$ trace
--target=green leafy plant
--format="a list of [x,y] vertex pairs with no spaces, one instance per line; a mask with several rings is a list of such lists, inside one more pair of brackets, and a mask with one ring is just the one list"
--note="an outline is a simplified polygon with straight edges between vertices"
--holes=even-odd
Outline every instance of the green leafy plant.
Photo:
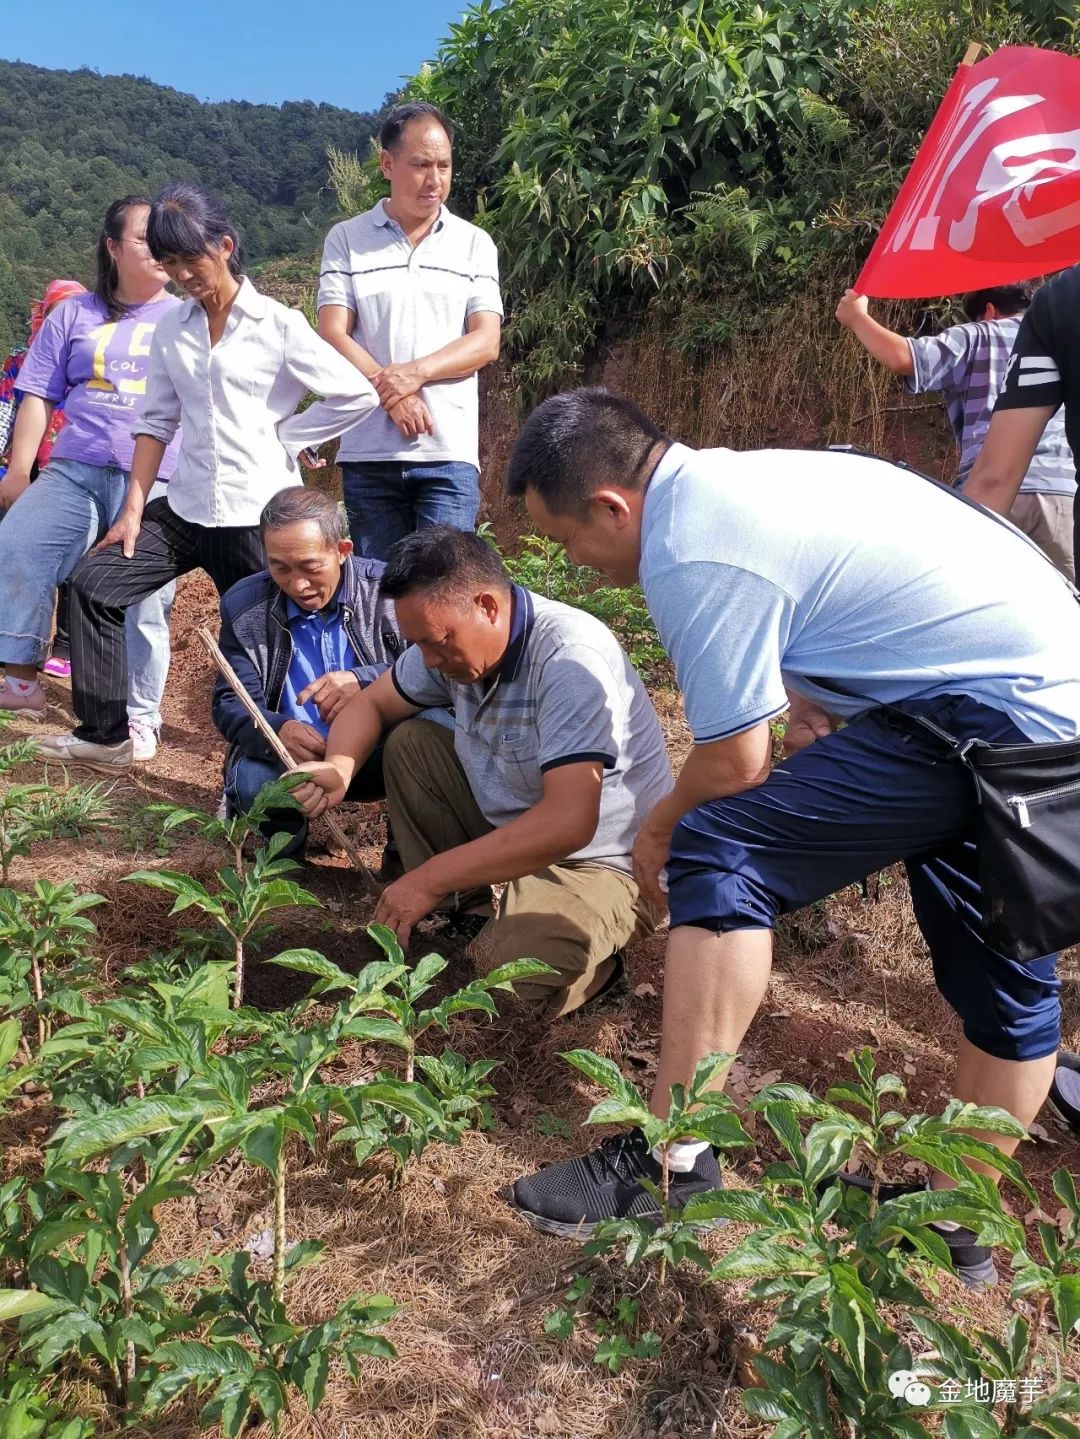
[[[250,1277],[247,1254],[233,1254],[213,1262],[221,1274],[221,1283],[204,1288],[191,1317],[201,1327],[202,1338],[171,1341],[160,1346],[154,1355],[157,1373],[147,1395],[147,1412],[162,1410],[187,1390],[211,1394],[198,1416],[202,1429],[219,1423],[224,1434],[235,1439],[254,1418],[265,1417],[276,1432],[292,1391],[299,1393],[313,1412],[323,1401],[331,1362],[339,1360],[355,1383],[359,1381],[361,1360],[366,1357],[391,1359],[397,1354],[391,1342],[375,1331],[387,1323],[398,1309],[391,1300],[379,1295],[353,1296],[326,1321],[302,1328],[291,1323],[275,1287]],[[285,1259],[284,1270],[287,1275],[318,1259],[323,1246],[309,1241],[296,1246]]]
[[[46,782],[9,783],[3,778],[19,767],[34,761],[39,755],[35,741],[21,740],[0,747],[0,825],[0,884],[8,886],[12,861],[17,857],[30,855],[32,844],[50,838],[73,837],[111,818],[104,784],[56,787]],[[7,716],[0,711],[0,729],[8,722]]]
[[84,912],[105,902],[100,895],[80,895],[73,881],[58,885],[39,879],[30,893],[7,889],[0,890],[0,1004],[11,1013],[30,1006],[36,1013],[39,1046],[48,1038],[50,1027],[46,1004],[47,993],[89,981],[92,973],[88,960],[88,946],[96,936],[96,926],[86,917]]
[[[312,998],[340,990],[349,995],[322,1034],[322,1042],[335,1047],[347,1038],[389,1045],[404,1052],[403,1079],[381,1073],[373,1081],[334,1093],[333,1111],[346,1120],[345,1126],[334,1133],[332,1143],[352,1143],[357,1164],[384,1147],[394,1155],[399,1172],[433,1140],[455,1144],[465,1129],[491,1124],[487,1101],[493,1091],[485,1082],[495,1064],[485,1060],[469,1064],[448,1048],[438,1057],[418,1053],[419,1041],[434,1028],[448,1034],[451,1018],[470,1011],[496,1015],[492,991],[511,991],[514,982],[550,971],[548,966],[528,958],[508,963],[423,1009],[419,1003],[448,964],[442,957],[430,953],[409,970],[394,932],[376,924],[366,929],[387,956],[351,976],[313,951],[289,951],[271,962],[313,976]],[[425,1082],[416,1082],[417,1068]]]
[[7,1439],[93,1439],[94,1427],[90,1421],[66,1416],[60,1411],[60,1406],[53,1402],[32,1369],[12,1366],[3,1377],[3,1391],[0,1397],[0,1433]]
[[656,1260],[661,1284],[669,1267],[689,1259],[707,1269],[709,1263],[698,1241],[697,1222],[708,1223],[708,1216],[688,1223],[685,1210],[671,1206],[669,1192],[668,1147],[677,1140],[691,1138],[705,1141],[723,1151],[752,1143],[729,1097],[717,1085],[732,1061],[732,1056],[716,1054],[705,1057],[697,1066],[689,1086],[673,1085],[667,1117],[654,1116],[637,1088],[626,1079],[614,1062],[585,1049],[563,1053],[562,1058],[609,1094],[591,1109],[585,1123],[631,1125],[641,1130],[650,1149],[662,1153],[660,1185],[642,1181],[653,1194],[661,1213],[660,1224],[634,1219],[603,1221],[597,1226],[585,1252],[600,1255],[621,1246],[626,1265]]
[[193,907],[208,916],[216,926],[210,937],[231,952],[234,966],[233,1005],[238,1009],[243,1001],[246,947],[257,943],[268,931],[264,922],[270,913],[283,908],[318,907],[318,899],[284,876],[300,868],[295,861],[280,856],[290,836],[278,831],[264,845],[260,844],[250,865],[244,857],[245,840],[257,835],[271,811],[296,807],[292,792],[303,778],[292,774],[265,785],[248,812],[228,819],[207,818],[202,812],[163,807],[165,832],[183,824],[195,824],[207,840],[223,839],[233,851],[234,863],[218,873],[219,887],[214,893],[189,875],[169,870],[144,870],[126,876],[126,880],[166,891],[176,897],[171,913],[176,914]]

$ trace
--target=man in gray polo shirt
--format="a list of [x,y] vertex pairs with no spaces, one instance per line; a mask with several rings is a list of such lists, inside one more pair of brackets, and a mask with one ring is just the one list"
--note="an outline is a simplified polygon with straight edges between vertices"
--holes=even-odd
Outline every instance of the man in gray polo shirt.
[[[354,776],[391,726],[382,757],[389,816],[407,874],[383,892],[374,919],[393,928],[404,945],[417,920],[438,908],[490,915],[491,885],[507,882],[497,918],[489,919],[473,950],[483,970],[521,956],[542,959],[556,971],[517,988],[518,995],[538,1016],[553,1018],[571,1011],[606,988],[620,972],[620,948],[654,929],[658,910],[638,891],[629,859],[635,835],[649,809],[671,789],[671,775],[659,724],[644,687],[612,633],[596,618],[513,585],[494,551],[479,537],[443,525],[413,535],[398,546],[382,578],[381,595],[395,602],[398,624],[410,645],[392,669],[358,694],[331,727],[324,762],[306,766],[313,782],[295,793],[311,817],[340,802]],[[453,706],[454,730],[412,719],[423,709]]]
[[478,371],[499,356],[502,309],[495,244],[486,233],[445,209],[452,173],[453,124],[434,106],[419,102],[395,107],[380,130],[381,168],[390,185],[390,197],[329,231],[324,247],[318,296],[318,332],[362,371],[378,392],[381,411],[371,418],[362,437],[343,437],[338,456],[352,537],[358,556],[386,560],[393,543],[413,531],[439,522],[473,530],[478,506]]

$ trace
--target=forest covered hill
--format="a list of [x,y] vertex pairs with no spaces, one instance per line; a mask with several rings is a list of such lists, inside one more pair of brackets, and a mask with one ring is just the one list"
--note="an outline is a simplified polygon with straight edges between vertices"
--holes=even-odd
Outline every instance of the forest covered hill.
[[252,262],[279,255],[314,254],[338,208],[327,182],[327,146],[364,154],[377,117],[309,101],[287,102],[279,107],[242,102],[204,103],[189,95],[134,76],[102,76],[91,70],[57,71],[0,60],[0,353],[23,335],[29,304],[51,278],[65,276],[90,281],[93,244],[102,215],[113,199],[130,192],[151,194],[170,178],[195,178],[220,193],[243,230]]

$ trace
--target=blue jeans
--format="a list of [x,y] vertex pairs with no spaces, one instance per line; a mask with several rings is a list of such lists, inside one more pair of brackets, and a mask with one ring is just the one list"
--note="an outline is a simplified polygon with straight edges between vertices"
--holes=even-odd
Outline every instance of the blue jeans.
[[[225,796],[229,816],[249,810],[260,790],[269,782],[280,777],[285,770],[277,760],[263,760],[240,755],[225,767]],[[294,838],[282,853],[287,856],[298,857],[304,852],[309,824],[300,810],[282,809],[269,812],[267,824],[261,829],[265,839],[277,832],[287,832]],[[381,744],[353,779],[346,796],[348,801],[367,802],[383,798],[385,793],[382,771],[382,748]]]
[[386,561],[393,545],[409,534],[441,523],[465,531],[474,530],[479,501],[478,470],[473,464],[443,460],[426,464],[394,461],[343,462],[343,495],[352,539],[358,556]]
[[[47,655],[56,590],[117,516],[127,492],[128,474],[121,469],[53,458],[5,515],[0,526],[0,663],[40,667]],[[176,586],[170,584],[128,613],[126,623],[129,651],[128,716],[160,724],[160,704],[170,661],[169,618]]]
[[[674,830],[668,867],[671,926],[691,925],[719,932],[773,927],[776,917],[819,900],[895,862],[905,861],[916,919],[929,949],[937,987],[962,1021],[965,1038],[997,1059],[1024,1061],[1055,1053],[1060,1035],[1060,981],[1055,977],[1056,954],[1025,963],[997,953],[982,936],[975,823],[977,800],[973,777],[939,740],[915,723],[879,708],[782,762],[759,788],[703,805],[685,815]],[[1024,744],[1025,738],[1004,714],[962,695],[904,701],[907,713],[927,715],[949,734],[1001,744]]]

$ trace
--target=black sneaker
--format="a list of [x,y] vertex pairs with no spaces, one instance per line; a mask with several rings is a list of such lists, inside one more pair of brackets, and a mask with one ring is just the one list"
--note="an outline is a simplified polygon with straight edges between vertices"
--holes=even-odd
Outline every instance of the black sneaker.
[[[640,1128],[607,1138],[594,1151],[561,1164],[546,1166],[535,1174],[519,1179],[503,1194],[511,1206],[536,1229],[562,1238],[588,1239],[600,1221],[616,1218],[632,1218],[658,1223],[662,1216],[654,1196],[639,1182],[644,1177],[659,1185],[662,1175]],[[715,1152],[709,1147],[698,1156],[692,1171],[669,1175],[669,1202],[679,1208],[698,1195],[724,1187]],[[711,1221],[711,1228],[727,1221]]]
[[[999,1277],[991,1248],[976,1243],[975,1231],[962,1227],[952,1230],[944,1230],[934,1223],[930,1226],[948,1247],[955,1274],[967,1288],[976,1291],[993,1287],[998,1283]],[[880,1204],[910,1193],[924,1192],[930,1186],[924,1183],[882,1183],[879,1187],[878,1196]],[[872,1180],[868,1175],[837,1175],[842,1184],[850,1185],[869,1193],[872,1188]],[[827,1180],[818,1186],[819,1198],[833,1181]],[[911,1248],[909,1241],[902,1240],[899,1248]]]
[[1080,1136],[1080,1055],[1062,1049],[1058,1054],[1056,1067],[1050,1090],[1050,1105],[1075,1135]]

